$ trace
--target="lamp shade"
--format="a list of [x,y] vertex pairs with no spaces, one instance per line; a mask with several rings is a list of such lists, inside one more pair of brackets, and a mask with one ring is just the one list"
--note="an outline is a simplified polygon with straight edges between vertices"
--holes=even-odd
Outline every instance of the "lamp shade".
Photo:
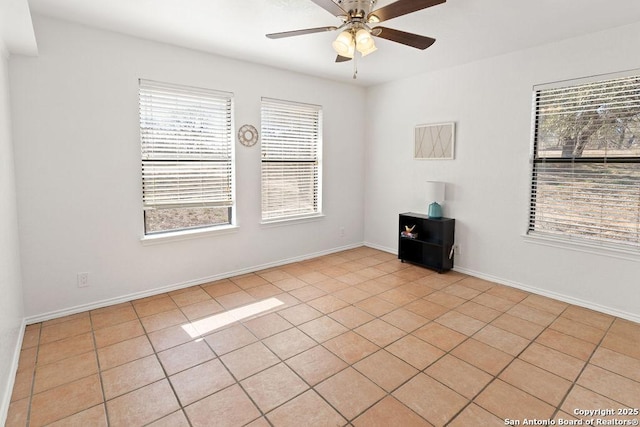
[[363,49],[368,49],[370,48],[375,44],[371,36],[368,31],[364,29],[361,29],[356,32],[355,38],[358,50]]
[[364,29],[361,29],[356,32],[355,38],[356,48],[363,56],[365,56],[377,50],[373,39],[368,31]]
[[442,203],[445,199],[445,182],[430,181],[426,181],[426,198],[428,203],[435,202]]
[[354,51],[354,41],[353,37],[349,31],[344,31],[339,34],[335,41],[332,44],[332,46],[338,55],[345,57],[352,58]]
[[363,48],[359,46],[358,45],[358,50],[362,55],[363,57],[377,50],[377,48],[373,42],[373,39],[372,42],[368,48]]

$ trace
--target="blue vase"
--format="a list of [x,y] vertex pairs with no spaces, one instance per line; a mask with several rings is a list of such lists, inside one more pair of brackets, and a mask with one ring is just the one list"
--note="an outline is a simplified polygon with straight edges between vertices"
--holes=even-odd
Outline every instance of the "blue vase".
[[428,216],[429,218],[438,219],[442,218],[442,209],[440,205],[436,202],[434,202],[429,205],[428,212]]

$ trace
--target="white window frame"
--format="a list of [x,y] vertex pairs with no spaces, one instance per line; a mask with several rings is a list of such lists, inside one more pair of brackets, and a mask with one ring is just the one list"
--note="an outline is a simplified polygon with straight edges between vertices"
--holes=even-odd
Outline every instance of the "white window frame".
[[[579,144],[575,144],[573,154],[564,153],[560,155],[540,148],[540,128],[544,116],[566,114],[568,108],[578,105],[582,119],[588,116],[594,124],[617,122],[625,125],[624,120],[619,120],[623,108],[629,111],[629,103],[624,101],[631,99],[631,111],[635,111],[636,103],[635,98],[631,98],[640,88],[640,69],[632,71],[534,86],[533,95],[531,168],[531,190],[527,236],[541,244],[558,246],[630,259],[640,259],[640,216],[628,213],[635,210],[640,212],[640,150],[636,148],[637,141],[631,145],[628,153],[617,152],[605,137],[601,139],[607,148],[581,152]],[[587,88],[593,93],[599,90],[606,95],[587,98],[594,106],[584,110],[584,98],[577,104],[573,97],[579,90]],[[616,97],[612,102],[610,87],[612,83],[616,85]]]
[[[156,241],[189,238],[214,232],[227,231],[235,228],[235,159],[233,129],[233,93],[148,80],[139,78],[140,132],[142,168],[142,193],[143,210],[191,207],[216,207],[228,209],[228,222],[157,231],[147,232],[146,220],[143,219],[143,240]],[[191,125],[183,127],[176,126],[175,121],[188,121]],[[171,115],[173,122],[161,122],[166,115]],[[194,131],[192,123],[199,123],[200,129]],[[188,108],[198,112],[194,115]]]
[[285,221],[304,220],[322,216],[322,107],[317,105],[294,102],[262,97],[261,111],[261,216],[263,225]]

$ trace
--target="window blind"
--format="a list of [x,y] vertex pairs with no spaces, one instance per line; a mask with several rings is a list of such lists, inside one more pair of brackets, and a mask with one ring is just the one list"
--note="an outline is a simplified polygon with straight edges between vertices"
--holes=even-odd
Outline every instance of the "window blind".
[[261,172],[262,190],[262,218],[266,220],[309,215],[320,212],[320,174],[321,128],[322,111],[319,106],[262,98],[261,133],[262,168]]
[[607,245],[640,248],[640,75],[623,77],[546,89],[534,89],[534,148],[529,233],[548,235]]
[[139,80],[139,100],[142,162],[143,202],[144,210],[192,207],[229,207],[233,206],[232,183],[232,94],[228,93],[145,80]]

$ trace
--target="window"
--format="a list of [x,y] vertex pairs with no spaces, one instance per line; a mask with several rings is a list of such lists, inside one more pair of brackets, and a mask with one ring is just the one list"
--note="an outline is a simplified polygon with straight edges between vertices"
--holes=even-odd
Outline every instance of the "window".
[[262,219],[266,221],[310,216],[321,213],[320,187],[321,173],[322,110],[319,106],[262,98],[261,139],[262,169],[261,175],[262,185]]
[[640,247],[640,75],[628,76],[596,81],[576,81],[553,87],[535,87],[534,135],[533,148],[533,170],[529,227],[529,234],[550,236],[601,245],[631,249],[637,251]]
[[139,97],[142,167],[142,179],[145,235],[163,232],[228,224],[232,223],[233,191],[232,95],[228,93],[144,80],[139,81]]

